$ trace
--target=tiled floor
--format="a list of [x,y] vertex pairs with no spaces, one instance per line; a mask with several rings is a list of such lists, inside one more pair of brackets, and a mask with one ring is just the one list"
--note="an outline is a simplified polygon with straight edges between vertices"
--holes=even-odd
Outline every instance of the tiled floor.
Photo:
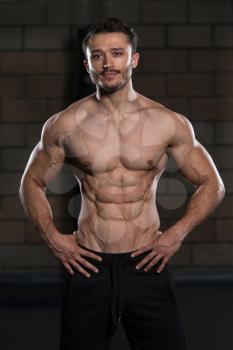
[[[0,349],[3,350],[59,350],[59,333],[60,315],[61,285],[52,285],[48,286],[31,284],[26,286],[24,285],[14,287],[1,285],[0,332]],[[206,284],[196,283],[181,283],[177,280],[176,284],[177,296],[181,314],[185,327],[188,345],[187,350],[217,350],[221,349],[228,350],[233,350],[233,283],[210,283]],[[123,328],[114,337],[110,350],[130,350]]]

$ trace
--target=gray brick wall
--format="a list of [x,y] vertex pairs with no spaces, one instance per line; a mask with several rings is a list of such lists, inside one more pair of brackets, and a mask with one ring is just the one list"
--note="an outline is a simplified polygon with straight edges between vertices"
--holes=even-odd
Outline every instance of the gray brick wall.
[[[135,28],[139,36],[140,63],[133,78],[134,88],[141,93],[188,117],[193,124],[197,139],[206,147],[216,164],[225,183],[227,192],[223,202],[209,218],[191,232],[183,244],[182,248],[172,259],[173,265],[193,268],[200,267],[233,266],[232,244],[233,214],[232,210],[233,188],[233,82],[233,3],[229,0],[220,1],[142,0],[97,1],[87,0],[47,0],[15,1],[0,1],[0,201],[0,271],[19,270],[56,270],[60,266],[25,215],[18,197],[19,182],[29,154],[39,139],[43,122],[50,116],[65,107],[72,98],[78,94],[78,83],[74,81],[80,64],[80,54],[77,50],[76,34],[78,29],[94,20],[111,15],[122,17]],[[184,212],[187,201],[192,191],[190,185],[181,177],[176,176],[172,163],[167,172],[172,178],[163,177],[158,187],[158,203],[162,227],[167,227],[178,220]],[[55,223],[62,232],[67,233],[71,231],[73,218],[68,210],[70,197],[65,194],[54,194],[51,187],[47,192],[54,214]]]

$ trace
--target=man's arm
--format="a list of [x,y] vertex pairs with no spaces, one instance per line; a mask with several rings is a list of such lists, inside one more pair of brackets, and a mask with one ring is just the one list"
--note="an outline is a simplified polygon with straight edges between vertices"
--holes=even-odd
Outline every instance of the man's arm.
[[78,246],[76,239],[73,234],[67,235],[61,234],[56,228],[53,222],[52,211],[46,196],[46,189],[48,182],[52,180],[60,171],[64,163],[65,157],[65,153],[63,148],[59,141],[60,139],[59,123],[56,122],[60,115],[58,114],[48,119],[44,125],[42,132],[41,139],[34,149],[30,157],[22,178],[19,191],[19,195],[23,206],[27,214],[39,231],[42,237],[55,255],[65,267],[67,271],[73,274],[73,267],[87,277],[91,276],[83,267],[89,268],[92,271],[97,272],[95,266],[83,257],[87,256],[97,260],[101,260],[100,256]]
[[174,128],[174,132],[169,141],[169,146],[167,149],[167,153],[172,156],[183,175],[196,187],[196,191],[192,196],[184,215],[179,221],[164,231],[164,234],[158,236],[153,243],[143,247],[134,252],[131,256],[136,256],[150,249],[152,251],[147,255],[137,264],[138,268],[144,267],[146,272],[155,265],[160,259],[162,261],[156,272],[161,272],[168,261],[180,248],[185,237],[213,211],[223,198],[225,193],[224,185],[213,161],[210,155],[205,149],[195,138],[193,127],[186,117],[176,113],[171,114],[171,121]]
[[175,121],[175,125],[176,125],[174,134],[171,138],[167,153],[172,156],[181,172],[196,188],[196,189],[189,202],[184,216],[174,225],[169,228],[166,232],[171,232],[181,241],[198,225],[211,214],[224,197],[225,193],[225,187],[216,167],[210,155],[204,147],[196,140],[192,125],[187,118],[179,114],[176,114]]
[[48,119],[42,128],[41,139],[35,147],[32,152],[22,177],[20,185],[19,194],[22,204],[27,214],[39,231],[43,238],[50,247],[54,238],[54,237],[58,232],[55,227],[53,221],[51,208],[46,197],[46,189],[48,182],[52,180],[56,176],[63,166],[65,156],[64,151],[57,141],[57,131],[53,127],[53,123],[57,117],[57,114]]

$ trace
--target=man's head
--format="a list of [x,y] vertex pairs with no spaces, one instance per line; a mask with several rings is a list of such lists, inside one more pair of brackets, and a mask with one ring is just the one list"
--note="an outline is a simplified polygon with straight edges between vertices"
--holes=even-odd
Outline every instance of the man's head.
[[[82,47],[85,57],[84,63],[87,70],[93,83],[97,85],[104,90],[109,91],[115,91],[121,88],[130,80],[132,73],[132,69],[136,67],[138,63],[139,55],[136,51],[137,47],[138,37],[133,28],[130,28],[125,22],[120,19],[111,17],[99,22],[90,28],[83,41]],[[111,71],[113,75],[109,75]]]

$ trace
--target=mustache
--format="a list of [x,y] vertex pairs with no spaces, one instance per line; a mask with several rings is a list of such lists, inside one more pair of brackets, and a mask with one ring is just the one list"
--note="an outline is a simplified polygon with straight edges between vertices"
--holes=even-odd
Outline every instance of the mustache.
[[106,73],[121,73],[119,71],[111,70],[105,70],[101,72],[101,76],[102,75]]

